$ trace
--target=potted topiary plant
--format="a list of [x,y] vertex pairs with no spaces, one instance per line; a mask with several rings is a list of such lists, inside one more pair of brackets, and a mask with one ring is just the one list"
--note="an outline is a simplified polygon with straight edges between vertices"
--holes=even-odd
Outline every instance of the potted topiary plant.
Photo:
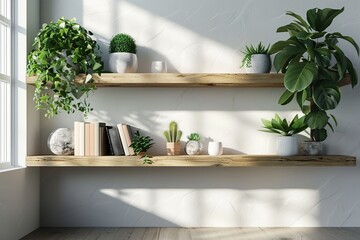
[[327,126],[333,131],[334,129],[330,120],[337,125],[335,117],[326,111],[335,109],[338,105],[341,97],[340,90],[341,81],[347,73],[350,75],[351,83],[353,87],[357,84],[358,79],[357,74],[350,59],[346,56],[344,52],[337,44],[340,39],[347,41],[354,47],[359,56],[359,48],[355,41],[349,36],[345,36],[338,32],[330,33],[326,31],[333,21],[335,17],[342,13],[345,9],[332,9],[328,8],[322,9],[315,8],[307,11],[306,20],[291,11],[286,14],[295,18],[295,20],[289,24],[278,28],[276,32],[287,32],[291,35],[287,40],[279,41],[272,46],[270,50],[270,54],[276,54],[274,60],[274,65],[277,72],[285,73],[284,78],[285,91],[279,99],[279,104],[284,105],[289,103],[295,98],[305,116],[305,122],[311,130],[310,137],[312,142],[323,142],[327,137]]
[[137,130],[133,136],[132,142],[133,143],[129,146],[132,147],[136,156],[139,155],[145,155],[146,151],[148,150],[154,145],[153,140],[150,136],[145,136],[141,135],[139,131]]
[[176,122],[172,121],[169,125],[169,129],[168,131],[164,131],[164,135],[166,139],[167,143],[166,147],[167,149],[167,155],[180,155],[180,140],[182,135],[182,131],[178,130],[178,125]]
[[278,134],[277,140],[276,144],[277,154],[281,156],[289,156],[298,154],[298,140],[294,135],[303,131],[307,128],[305,121],[305,116],[298,118],[298,114],[293,118],[290,123],[285,119],[281,119],[277,113],[272,120],[261,119],[264,129],[260,131]]
[[[98,52],[99,47],[96,41],[91,37],[92,33],[78,24],[75,19],[69,20],[62,18],[53,23],[43,25],[33,44],[34,49],[28,55],[27,73],[30,75],[36,75],[34,100],[36,105],[36,109],[46,111],[45,116],[50,118],[58,114],[61,109],[69,113],[80,111],[86,116],[92,109],[87,98],[89,93],[95,89],[94,81],[92,77],[93,73],[101,74],[103,67],[103,63]],[[79,73],[84,75],[78,76]]]
[[243,51],[244,56],[242,60],[242,64],[239,68],[245,67],[246,74],[247,73],[269,73],[271,69],[271,61],[270,56],[268,53],[270,46],[269,44],[266,48],[261,42],[256,47],[252,46],[254,45],[246,46],[245,51]]
[[111,72],[120,73],[132,73],[137,71],[138,63],[136,54],[137,50],[135,40],[128,34],[121,33],[116,35],[111,39],[110,44],[109,50],[110,54],[109,59],[109,67]]
[[191,133],[191,134],[187,136],[188,140],[185,147],[185,152],[189,155],[197,155],[201,153],[202,146],[200,142],[200,135],[197,133]]

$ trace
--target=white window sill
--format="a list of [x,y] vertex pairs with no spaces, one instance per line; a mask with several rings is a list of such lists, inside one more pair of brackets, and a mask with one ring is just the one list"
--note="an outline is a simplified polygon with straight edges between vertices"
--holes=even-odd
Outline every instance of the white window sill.
[[0,168],[0,174],[3,173],[14,171],[25,169],[27,167],[22,166],[18,166],[14,167],[10,166],[11,167],[4,168]]

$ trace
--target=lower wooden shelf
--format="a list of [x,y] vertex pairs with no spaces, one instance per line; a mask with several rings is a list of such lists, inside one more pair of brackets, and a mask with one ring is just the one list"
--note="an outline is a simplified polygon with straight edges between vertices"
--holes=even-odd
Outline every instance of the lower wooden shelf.
[[28,156],[26,159],[28,167],[242,167],[279,166],[356,166],[356,157],[348,156],[329,155],[325,156],[293,156],[285,157],[270,155],[231,155],[213,156],[203,155],[189,156],[185,155],[177,156],[155,156],[152,158],[153,164],[143,164],[143,160],[136,156],[109,156],[91,157],[87,156],[83,157],[75,156],[67,156],[46,155],[42,156]]

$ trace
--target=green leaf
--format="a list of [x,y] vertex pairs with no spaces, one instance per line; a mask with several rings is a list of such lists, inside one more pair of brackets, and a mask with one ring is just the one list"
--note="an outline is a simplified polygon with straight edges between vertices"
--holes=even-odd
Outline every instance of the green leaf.
[[294,93],[291,92],[287,90],[285,90],[285,91],[281,96],[278,101],[278,104],[283,105],[285,105],[291,102],[294,96]]
[[295,18],[298,20],[300,25],[304,27],[307,31],[309,31],[309,27],[310,27],[308,23],[300,16],[294,13],[295,12],[288,11],[286,14]]
[[330,115],[333,120],[335,124],[336,127],[338,124],[336,117],[332,114],[330,114]]
[[94,71],[102,67],[102,65],[100,63],[96,62],[93,67],[93,69]]
[[289,66],[289,67],[285,74],[284,80],[284,84],[286,88],[287,89],[291,92],[301,91],[308,87],[312,82],[316,76],[317,74],[317,67],[315,63],[311,62],[302,62],[294,63],[292,62]]
[[305,117],[305,121],[310,128],[313,129],[321,129],[325,127],[326,126],[329,119],[325,111],[321,110],[319,111],[311,112]]
[[342,50],[338,47],[337,46],[333,46],[334,50],[333,54],[335,57],[337,64],[336,64],[339,76],[339,80],[344,78],[345,73],[347,68],[347,61],[345,55]]
[[311,134],[313,138],[313,140],[318,141],[316,142],[321,142],[325,140],[327,137],[327,130],[323,128],[321,129],[313,129],[311,130]]
[[320,109],[327,110],[331,110],[336,108],[340,101],[341,95],[339,88],[337,84],[332,82],[326,82],[322,81],[319,85],[315,86],[315,87],[313,95],[313,99],[315,103]]
[[288,24],[278,28],[276,32],[297,32],[307,30],[303,28],[300,24],[294,22],[289,24]]
[[298,92],[296,96],[296,99],[298,104],[301,110],[302,109],[303,109],[305,101],[306,101],[307,97],[307,91],[305,90]]
[[328,26],[330,26],[335,17],[342,13],[344,10],[344,8],[338,9],[333,9],[327,8],[323,9],[315,8],[307,11],[307,20],[309,23],[312,29],[317,30],[315,31],[321,32],[325,30]]
[[342,39],[347,41],[351,44],[353,45],[357,52],[358,55],[358,57],[360,52],[358,44],[356,43],[352,37],[348,36],[344,36],[340,33],[339,32],[335,32],[335,33],[330,34],[330,36],[334,36],[334,37]]
[[347,71],[348,71],[350,76],[351,82],[353,88],[357,85],[358,81],[358,78],[357,73],[354,68],[352,63],[351,60],[346,57],[347,65]]

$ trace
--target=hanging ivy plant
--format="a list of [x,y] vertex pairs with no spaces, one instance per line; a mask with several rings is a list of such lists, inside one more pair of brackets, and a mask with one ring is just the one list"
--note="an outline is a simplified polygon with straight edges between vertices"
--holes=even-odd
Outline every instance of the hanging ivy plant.
[[73,113],[78,110],[83,113],[85,117],[93,109],[87,99],[90,92],[96,89],[92,75],[94,73],[101,74],[103,67],[103,63],[100,56],[99,47],[96,41],[91,37],[92,33],[78,24],[74,18],[70,20],[62,18],[53,23],[43,25],[33,44],[34,49],[30,53],[28,57],[27,73],[30,75],[36,75],[35,86],[34,100],[36,104],[36,109],[46,111],[45,116],[50,118],[55,116],[62,110],[68,113]]

